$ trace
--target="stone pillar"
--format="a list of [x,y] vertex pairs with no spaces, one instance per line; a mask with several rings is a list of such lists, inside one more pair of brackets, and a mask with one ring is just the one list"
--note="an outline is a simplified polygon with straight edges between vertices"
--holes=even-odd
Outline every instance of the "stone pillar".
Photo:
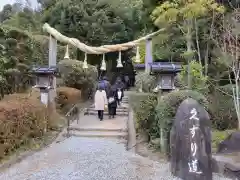
[[145,72],[151,73],[150,72],[150,68],[149,63],[152,63],[153,62],[152,51],[152,41],[153,40],[150,39],[146,40],[146,44],[145,51],[146,49],[145,56]]
[[[49,59],[48,63],[49,67],[53,66],[56,67],[57,61],[56,63],[57,59],[57,40],[55,39],[50,35],[49,44]],[[52,113],[56,111],[55,99],[56,97],[56,77],[54,77],[53,82],[53,86],[54,88],[49,90],[48,95],[48,107],[49,115],[50,117]]]
[[[51,36],[50,35],[49,44],[49,60],[48,64],[50,68],[51,66],[56,67],[57,63],[57,40],[55,39]],[[56,96],[56,77],[54,77],[53,82],[54,89],[50,91],[52,92],[51,94],[51,98],[54,98],[49,100],[52,101],[53,101],[53,100]]]

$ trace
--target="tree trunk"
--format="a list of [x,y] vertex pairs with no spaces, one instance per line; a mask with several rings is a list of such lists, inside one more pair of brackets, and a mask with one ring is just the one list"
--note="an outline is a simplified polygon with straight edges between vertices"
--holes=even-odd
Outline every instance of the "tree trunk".
[[198,32],[199,34],[198,27],[197,19],[195,17],[194,21],[195,19],[194,25],[195,23],[195,35],[197,47],[198,60],[202,67],[202,64],[201,59],[202,61],[201,56],[200,47],[199,43],[199,39]]
[[191,68],[190,64],[192,60],[192,54],[190,57],[190,55],[192,52],[192,33],[191,35],[192,31],[192,24],[191,20],[187,20],[187,32],[186,36],[187,46],[187,51],[188,55],[187,59],[188,63],[188,89],[191,89],[192,83],[191,84],[192,79],[191,74]]

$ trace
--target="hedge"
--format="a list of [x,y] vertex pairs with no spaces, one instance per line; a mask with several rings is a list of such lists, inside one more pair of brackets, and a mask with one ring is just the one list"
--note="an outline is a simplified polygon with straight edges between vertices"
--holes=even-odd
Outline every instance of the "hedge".
[[16,150],[21,146],[29,142],[30,139],[43,136],[44,130],[47,122],[49,130],[55,126],[56,119],[61,117],[56,114],[50,118],[48,115],[46,107],[40,102],[35,93],[31,95],[27,94],[14,94],[6,96],[0,102],[0,160],[9,155]]
[[149,138],[157,136],[158,131],[158,127],[155,120],[155,107],[157,104],[157,97],[155,94],[149,93],[131,93],[133,94],[129,95],[129,101],[134,112],[136,122],[135,123],[136,129],[138,134],[139,133],[144,132],[148,134]]
[[71,106],[79,102],[80,102],[81,98],[81,91],[77,89],[68,87],[61,87],[57,88],[57,95],[56,102],[58,109],[62,109],[64,111],[69,109],[69,106]]
[[[31,89],[30,93],[17,93],[5,96],[0,102],[0,161],[6,156],[8,156],[18,149],[19,147],[28,143],[31,139],[36,138],[43,136],[45,126],[47,125],[48,129],[51,130],[58,129],[62,122],[63,118],[59,116],[57,112],[52,113],[51,116],[48,116],[48,112],[46,106],[41,103],[40,98],[40,93],[38,89]],[[74,104],[80,101],[81,97],[81,91],[73,88],[65,87],[58,87],[57,90],[56,104],[58,108],[65,112]]]

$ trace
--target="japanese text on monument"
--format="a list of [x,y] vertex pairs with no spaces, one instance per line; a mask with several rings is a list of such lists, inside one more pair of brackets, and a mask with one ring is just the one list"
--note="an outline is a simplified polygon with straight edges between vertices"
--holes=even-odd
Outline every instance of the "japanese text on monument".
[[199,118],[197,116],[197,110],[194,108],[190,111],[191,117],[188,119],[193,121],[193,126],[194,127],[190,128],[191,140],[191,152],[192,158],[190,162],[188,164],[189,168],[189,172],[193,173],[202,174],[202,172],[197,169],[199,169],[198,166],[198,159],[196,157],[197,152],[198,148],[196,141],[195,143],[195,138],[196,132],[199,128]]

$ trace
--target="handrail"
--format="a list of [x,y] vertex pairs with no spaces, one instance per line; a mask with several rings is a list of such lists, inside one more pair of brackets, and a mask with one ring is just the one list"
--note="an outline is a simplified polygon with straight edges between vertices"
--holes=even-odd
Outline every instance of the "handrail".
[[[73,107],[66,113],[65,117],[67,117],[67,137],[69,137],[70,122],[72,120],[68,117],[70,117],[75,113],[79,115],[85,108],[80,108],[79,110],[78,105],[80,104],[77,104],[73,105]],[[79,122],[79,116],[77,119],[77,125]],[[74,111],[77,107],[77,112],[74,112]]]
[[70,115],[70,114],[73,110],[78,104],[74,104],[76,105],[72,105],[74,106],[67,112],[65,116],[66,116],[66,117]]

